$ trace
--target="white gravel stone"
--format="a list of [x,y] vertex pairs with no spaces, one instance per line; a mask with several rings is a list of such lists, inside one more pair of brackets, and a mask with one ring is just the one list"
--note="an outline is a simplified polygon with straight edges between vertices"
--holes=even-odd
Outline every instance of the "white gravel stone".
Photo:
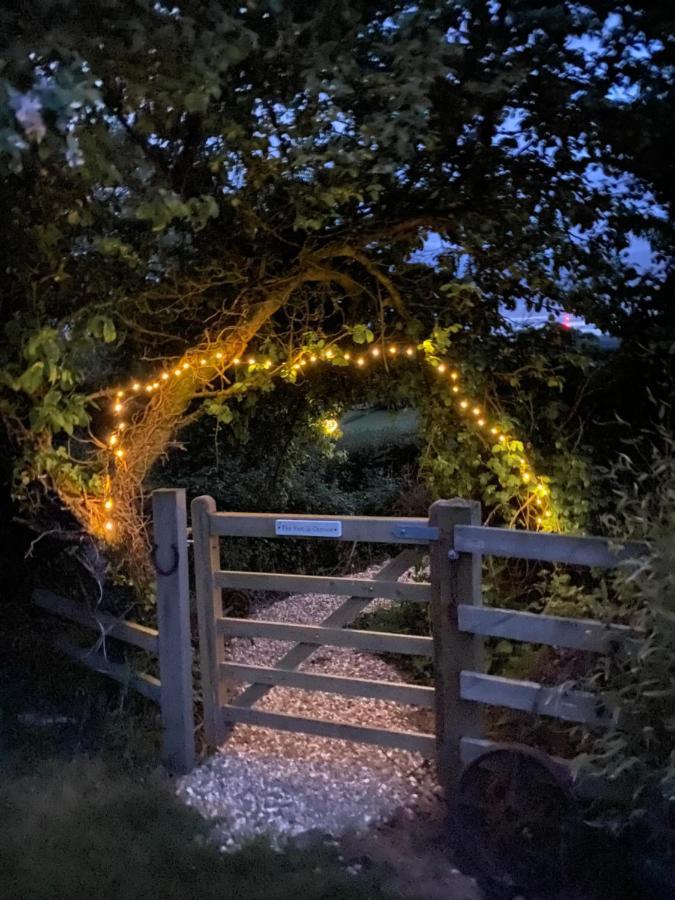
[[[417,754],[239,724],[235,727],[222,750],[177,783],[177,792],[184,802],[214,822],[214,833],[222,849],[231,851],[253,837],[266,834],[277,847],[286,839],[306,833],[337,837],[347,831],[363,831],[385,820],[402,807],[410,810],[423,797],[432,797],[438,789],[430,764]],[[431,713],[391,702],[275,687],[258,703],[259,708],[323,719],[404,730],[430,730]],[[372,655],[343,648],[319,647],[300,668],[310,671],[400,682],[401,676],[390,665]],[[345,600],[329,595],[295,595],[252,612],[251,618],[317,625]],[[255,665],[274,665],[292,644],[261,639],[232,639],[225,651],[229,659]],[[370,608],[391,601],[373,600]]]

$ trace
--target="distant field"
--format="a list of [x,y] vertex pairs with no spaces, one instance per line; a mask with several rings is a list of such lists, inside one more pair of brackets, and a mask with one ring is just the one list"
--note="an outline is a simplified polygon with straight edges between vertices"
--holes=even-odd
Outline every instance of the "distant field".
[[352,410],[345,414],[339,423],[343,434],[338,446],[348,451],[390,445],[403,445],[414,443],[419,433],[419,413],[412,409],[394,411],[373,409],[366,410]]

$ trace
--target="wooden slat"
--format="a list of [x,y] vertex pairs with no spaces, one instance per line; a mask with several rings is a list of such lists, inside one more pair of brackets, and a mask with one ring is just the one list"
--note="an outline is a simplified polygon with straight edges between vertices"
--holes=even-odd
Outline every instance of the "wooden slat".
[[[359,599],[350,597],[320,623],[324,626],[341,628],[351,623],[371,603],[371,598]],[[416,548],[407,548],[388,561],[374,577],[375,581],[395,580],[414,565],[418,561],[421,551]],[[291,670],[302,664],[317,649],[315,644],[300,643],[293,647],[276,662],[276,667]],[[236,699],[237,706],[251,706],[262,698],[270,690],[269,686],[254,684],[245,689]]]
[[127,666],[107,660],[102,654],[95,652],[88,648],[83,648],[65,639],[58,639],[53,642],[56,649],[72,658],[94,672],[108,676],[120,683],[126,685],[157,704],[161,703],[161,682],[156,678],[146,673],[130,670]]
[[614,567],[623,561],[641,556],[648,552],[647,544],[639,542],[627,542],[620,547],[613,547],[607,539],[599,537],[575,537],[551,533],[520,531],[512,529],[478,526],[457,526],[455,530],[455,549],[463,552],[588,566]]
[[360,631],[319,626],[310,626],[275,622],[271,621],[230,618],[218,618],[217,623],[219,632],[229,637],[260,637],[272,640],[287,641],[301,641],[318,645],[339,646],[374,652],[384,652],[410,655],[433,656],[433,642],[431,638],[370,631]]
[[156,586],[157,618],[159,627],[159,669],[161,684],[161,709],[163,729],[162,760],[168,771],[174,774],[186,774],[195,766],[195,752],[190,604],[188,560],[186,496],[185,489],[161,489],[152,492],[153,532],[157,567]]
[[458,619],[460,630],[474,634],[523,641],[586,651],[605,652],[611,649],[611,645],[620,643],[635,635],[631,628],[623,626],[605,624],[597,621],[577,619],[503,609],[460,605],[458,609]]
[[540,715],[597,726],[610,724],[612,720],[611,712],[602,706],[595,695],[585,692],[554,687],[546,687],[534,682],[518,681],[482,673],[463,671],[460,676],[460,692],[463,699],[486,704],[501,706]]
[[215,500],[208,496],[199,496],[192,501],[191,513],[194,542],[193,558],[195,575],[195,589],[199,628],[200,672],[205,737],[208,744],[213,747],[221,746],[225,736],[222,719],[219,713],[220,707],[231,699],[229,688],[221,677],[219,668],[224,659],[224,645],[218,634],[216,619],[222,615],[222,592],[214,583],[214,573],[220,569],[220,543],[217,537],[210,534],[210,519],[216,508]]
[[132,645],[151,653],[158,653],[158,631],[131,621],[126,621],[106,613],[91,611],[69,599],[43,589],[36,589],[32,596],[33,602],[42,609],[108,636]]
[[452,501],[438,500],[430,507],[430,521],[439,527],[441,534],[440,540],[432,545],[430,552],[431,581],[433,586],[431,608],[434,654],[434,670],[436,706],[436,727],[438,772],[442,787],[449,795],[454,791],[461,769],[459,754],[459,740],[463,735],[480,737],[482,733],[482,710],[471,703],[463,702],[460,691],[460,672],[464,669],[482,670],[483,666],[483,639],[458,630],[457,609],[459,603],[481,605],[481,557],[476,554],[459,554],[454,551],[454,535],[458,523],[478,523],[482,520],[479,502],[457,499]]
[[[219,512],[210,514],[210,534],[221,536],[274,538],[278,537],[275,532],[275,522],[280,519],[325,522],[339,522],[343,525],[341,537],[331,537],[326,539],[343,541],[400,544],[427,544],[437,536],[435,530],[429,528],[427,519],[419,518],[361,517],[247,513],[234,513]],[[414,534],[414,529],[424,529],[425,537],[419,537]]]
[[295,671],[234,663],[223,663],[220,668],[227,676],[251,683],[260,683],[270,685],[282,685],[295,688],[359,697],[366,697],[386,700],[428,708],[432,708],[434,701],[434,689],[430,687],[356,678]]
[[303,734],[310,734],[328,738],[340,739],[421,753],[429,757],[435,756],[435,738],[431,735],[420,733],[390,730],[308,718],[263,710],[231,706],[224,706],[222,712],[224,721],[228,723],[238,723],[264,727]]
[[381,598],[401,601],[425,603],[430,601],[430,585],[426,583],[402,583],[395,581],[375,581],[371,579],[312,576],[293,574],[229,571],[217,571],[215,575],[215,583],[219,588],[277,591],[300,594],[322,594],[351,596],[357,598]]

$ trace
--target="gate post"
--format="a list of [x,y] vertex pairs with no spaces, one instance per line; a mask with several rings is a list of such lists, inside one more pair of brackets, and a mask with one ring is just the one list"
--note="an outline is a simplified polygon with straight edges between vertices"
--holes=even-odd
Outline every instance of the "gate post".
[[192,501],[191,510],[195,576],[195,586],[199,629],[200,657],[200,677],[201,681],[205,739],[209,746],[216,747],[223,743],[226,733],[221,709],[227,700],[220,666],[224,661],[224,643],[222,635],[218,635],[216,619],[222,617],[222,591],[215,585],[214,572],[220,569],[220,553],[219,538],[211,534],[209,516],[216,512],[216,503],[211,496],[200,496]]
[[192,684],[192,655],[190,625],[186,500],[185,491],[181,489],[153,490],[152,497],[154,542],[153,560],[156,570],[156,579],[161,711],[163,730],[162,758],[169,772],[183,775],[193,769],[195,762],[194,718]]
[[429,509],[429,524],[440,529],[440,537],[430,546],[431,616],[434,656],[437,763],[439,781],[447,795],[451,792],[461,772],[460,742],[462,737],[482,737],[482,717],[479,705],[460,699],[460,674],[462,670],[483,671],[483,642],[481,638],[459,631],[457,617],[457,604],[481,605],[481,557],[476,554],[457,553],[454,549],[454,525],[481,525],[481,506],[479,502],[455,499],[436,501]]

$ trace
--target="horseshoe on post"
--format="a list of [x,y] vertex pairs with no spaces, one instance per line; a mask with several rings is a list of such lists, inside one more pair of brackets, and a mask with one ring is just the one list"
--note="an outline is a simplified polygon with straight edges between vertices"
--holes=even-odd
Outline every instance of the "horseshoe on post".
[[158,564],[157,557],[158,545],[154,543],[151,555],[152,564],[157,574],[161,576],[169,576],[175,573],[177,570],[179,562],[179,553],[176,544],[171,543],[172,561],[171,565],[168,569],[164,569]]

